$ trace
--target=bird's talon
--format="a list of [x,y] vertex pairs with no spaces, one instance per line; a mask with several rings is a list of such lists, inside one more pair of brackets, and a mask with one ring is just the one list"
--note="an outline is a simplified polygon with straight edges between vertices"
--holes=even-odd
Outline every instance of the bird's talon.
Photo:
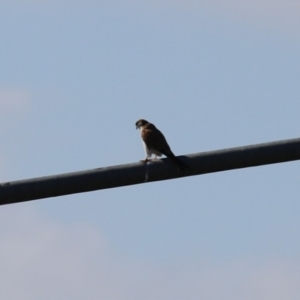
[[146,163],[150,161],[147,157],[146,159],[142,160],[141,161],[141,162],[146,164]]

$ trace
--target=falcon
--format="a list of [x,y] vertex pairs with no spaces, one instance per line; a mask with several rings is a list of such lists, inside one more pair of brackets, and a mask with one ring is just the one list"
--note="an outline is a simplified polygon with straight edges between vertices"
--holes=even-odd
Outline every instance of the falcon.
[[141,133],[141,137],[143,142],[146,154],[146,158],[144,162],[150,161],[152,154],[155,155],[155,158],[164,155],[177,165],[181,170],[185,170],[187,167],[180,159],[175,156],[167,142],[165,137],[159,129],[157,129],[155,125],[143,119],[139,119],[135,124],[137,129],[139,129]]

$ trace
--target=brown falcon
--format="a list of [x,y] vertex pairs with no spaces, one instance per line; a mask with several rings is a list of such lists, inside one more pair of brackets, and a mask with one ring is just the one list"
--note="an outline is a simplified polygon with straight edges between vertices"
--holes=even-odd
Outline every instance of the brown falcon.
[[170,159],[182,170],[186,169],[187,167],[180,159],[175,156],[167,142],[165,137],[159,129],[157,129],[155,125],[143,119],[139,119],[135,124],[137,129],[140,129],[141,135],[143,142],[145,150],[147,156],[146,157],[145,162],[149,161],[152,155],[152,154],[156,156],[160,156],[164,155]]

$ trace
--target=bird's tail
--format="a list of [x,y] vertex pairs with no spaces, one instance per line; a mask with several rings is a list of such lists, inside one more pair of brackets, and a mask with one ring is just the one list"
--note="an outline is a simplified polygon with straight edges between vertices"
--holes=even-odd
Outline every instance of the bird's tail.
[[172,160],[182,171],[187,170],[189,167],[177,157],[171,152],[172,153],[165,154],[168,158]]

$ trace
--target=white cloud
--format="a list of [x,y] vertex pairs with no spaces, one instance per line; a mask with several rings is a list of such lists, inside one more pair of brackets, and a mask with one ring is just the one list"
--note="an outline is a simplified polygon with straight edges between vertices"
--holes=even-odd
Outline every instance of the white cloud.
[[1,282],[0,297],[4,299],[16,300],[63,299],[114,299],[118,300],[153,299],[197,299],[201,298],[209,300],[222,299],[268,300],[285,299],[297,300],[300,293],[299,281],[300,277],[299,263],[295,263],[276,259],[271,259],[266,262],[258,263],[252,260],[244,260],[232,262],[199,262],[192,265],[177,264],[160,266],[123,257],[120,252],[112,251],[101,234],[91,227],[83,224],[64,224],[54,220],[48,220],[31,209],[32,204],[25,204],[2,206],[0,212],[0,278]]
[[[43,219],[36,212],[26,209],[26,203],[18,206],[14,205],[1,207],[0,236],[1,243],[0,256],[0,277],[4,288],[0,289],[0,297],[4,299],[83,299],[85,295],[89,299],[89,295],[97,290],[96,279],[107,283],[104,270],[108,268],[105,244],[99,235],[90,228],[80,225],[69,226]],[[103,296],[107,296],[106,287],[100,290]]]
[[[172,9],[185,12],[191,12],[201,19],[201,15],[212,15],[217,21],[223,18],[236,21],[242,24],[242,23],[246,22],[251,25],[259,28],[261,27],[274,28],[277,30],[286,32],[293,31],[299,31],[300,21],[300,1],[290,0],[207,0],[183,0],[150,0],[146,2],[155,8],[168,10]],[[132,0],[132,4],[142,3],[140,0]],[[122,1],[115,1],[121,3],[121,2]]]
[[21,117],[27,117],[31,107],[31,94],[27,90],[14,88],[4,87],[0,87],[0,135],[1,139],[0,158],[0,182],[7,179],[7,177],[10,172],[10,167],[8,161],[8,153],[6,149],[10,149],[9,145],[14,138],[14,129],[19,126],[23,126],[22,122],[25,120]]
[[31,97],[30,93],[28,91],[20,89],[9,88],[5,87],[0,88],[0,110],[1,114],[5,113],[18,112],[23,112],[27,110],[29,106]]
[[[133,9],[136,7],[141,7],[148,5],[158,8],[167,8],[165,9],[176,8],[182,10],[186,9],[194,11],[206,11],[207,9],[220,15],[226,15],[240,19],[247,18],[255,22],[261,22],[280,25],[284,26],[289,25],[300,25],[300,2],[296,0],[221,0],[153,0],[143,1],[145,0],[109,0],[111,1],[105,0],[98,1],[92,0],[85,1],[79,0],[59,0],[46,1],[40,0],[15,0],[12,2],[27,5],[31,5],[34,7],[53,7],[65,9],[66,4],[71,9],[81,6],[87,8],[111,4],[111,7],[118,7],[118,5],[131,5]],[[7,1],[8,5],[13,1]]]
[[236,17],[241,18],[247,18],[253,21],[262,22],[266,24],[275,25],[275,24],[284,26],[289,25],[299,25],[300,11],[300,2],[292,0],[247,0],[243,1],[235,0],[214,0],[210,1],[206,1],[208,6],[214,9],[218,10],[222,10],[231,14]]

